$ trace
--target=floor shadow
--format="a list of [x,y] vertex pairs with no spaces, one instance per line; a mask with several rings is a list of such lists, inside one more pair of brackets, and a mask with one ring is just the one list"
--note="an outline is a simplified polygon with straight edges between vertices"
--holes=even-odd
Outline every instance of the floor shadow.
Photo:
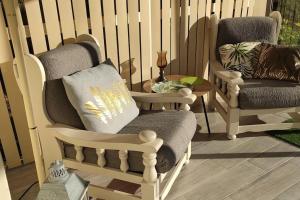
[[[199,133],[197,132],[194,136],[192,140],[193,142],[208,141],[228,141],[227,134],[225,133],[211,133],[210,135],[207,133]],[[246,132],[248,133],[242,133],[237,135],[237,138],[244,138],[257,137],[266,136],[267,134],[263,132],[256,133],[250,132]]]

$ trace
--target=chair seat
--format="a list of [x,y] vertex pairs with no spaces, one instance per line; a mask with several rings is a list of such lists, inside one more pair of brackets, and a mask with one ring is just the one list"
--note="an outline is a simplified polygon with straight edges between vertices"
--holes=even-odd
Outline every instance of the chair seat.
[[287,81],[269,80],[257,80],[251,79],[253,80],[245,80],[244,84],[240,86],[239,101],[239,105],[240,109],[263,109],[280,108],[295,107],[300,106],[300,83],[291,82]]
[[[195,116],[192,112],[178,111],[166,111],[162,112],[146,112],[137,117],[119,132],[118,134],[138,133],[143,130],[152,130],[156,132],[158,137],[164,140],[164,143],[157,154],[157,161],[156,168],[158,173],[164,173],[170,170],[182,157],[186,151],[189,144],[195,133],[197,124]],[[142,161],[142,154],[138,152],[129,152],[128,158],[130,171],[139,172],[143,172],[144,168]],[[120,162],[118,152],[113,150],[107,150],[105,155],[108,167],[116,168],[120,168]],[[84,162],[95,163],[97,162],[97,157],[95,149],[86,148],[83,150],[85,157]],[[75,157],[75,151],[73,146],[69,145],[65,145],[65,156],[74,159]]]

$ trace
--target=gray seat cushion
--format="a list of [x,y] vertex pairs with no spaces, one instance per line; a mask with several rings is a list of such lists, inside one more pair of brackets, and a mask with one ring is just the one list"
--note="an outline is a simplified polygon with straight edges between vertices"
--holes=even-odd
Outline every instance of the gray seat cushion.
[[235,44],[243,42],[262,42],[273,43],[273,44],[277,43],[278,38],[277,29],[277,25],[278,27],[277,21],[270,17],[243,17],[239,18],[231,18],[220,20],[218,27],[218,33],[216,47],[216,55],[220,62],[220,56],[218,51],[220,46],[227,44]]
[[300,106],[300,83],[286,81],[266,80],[257,80],[253,79],[251,80],[245,80],[244,84],[240,86],[239,101],[239,107],[242,109],[258,109],[279,108],[283,108]]
[[[192,139],[195,133],[197,124],[195,116],[192,112],[176,111],[167,111],[163,112],[151,112],[140,115],[120,131],[118,134],[138,133],[143,130],[148,129],[156,131],[158,137],[164,140],[164,144],[158,152],[156,168],[159,173],[164,173],[170,170],[182,157],[186,151],[189,143]],[[129,152],[129,156],[128,158],[130,171],[139,172],[143,172],[144,168],[142,161],[142,154],[138,152]],[[107,150],[105,155],[108,167],[111,167],[119,169],[120,165],[120,162],[117,151]],[[97,163],[97,156],[94,149],[86,148],[84,150],[85,159],[84,162],[93,163]],[[75,157],[75,152],[74,147],[70,145],[65,145],[65,156],[74,159]]]
[[100,61],[100,51],[96,43],[90,42],[79,42],[81,43],[68,44],[63,46],[47,52],[40,55],[39,58],[44,67],[46,76],[45,93],[45,101],[47,112],[49,116],[54,122],[59,123],[66,124],[75,127],[80,128],[84,127],[76,111],[71,104],[68,99],[62,82],[62,77],[72,74],[78,71],[99,65]]

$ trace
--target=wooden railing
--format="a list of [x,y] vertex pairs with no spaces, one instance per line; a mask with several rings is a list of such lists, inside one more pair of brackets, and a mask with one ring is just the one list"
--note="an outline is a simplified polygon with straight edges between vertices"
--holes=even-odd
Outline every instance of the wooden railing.
[[[22,55],[26,53],[38,54],[53,49],[59,45],[68,43],[81,34],[91,33],[98,39],[101,45],[101,53],[103,58],[110,58],[122,76],[127,79],[128,87],[133,90],[141,90],[143,82],[158,75],[158,68],[156,67],[157,51],[168,50],[168,61],[167,74],[186,74],[207,77],[209,52],[209,30],[208,21],[212,13],[216,13],[221,18],[226,18],[257,15],[265,15],[266,5],[267,0],[156,0],[27,0],[23,1],[13,0],[3,0],[0,4],[0,63],[2,78],[0,90],[0,138],[7,165],[13,167],[33,161],[29,131],[36,132],[35,125],[30,116],[31,105],[27,93],[21,94],[13,75],[13,58],[20,74],[21,86],[26,88],[26,75]],[[31,140],[38,141],[37,137],[32,136]],[[13,9],[18,5],[20,1],[20,9]]]

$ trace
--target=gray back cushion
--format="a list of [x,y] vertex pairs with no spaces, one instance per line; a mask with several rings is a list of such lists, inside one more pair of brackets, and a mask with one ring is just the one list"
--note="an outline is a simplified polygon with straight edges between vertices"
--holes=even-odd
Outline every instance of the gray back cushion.
[[220,56],[218,50],[220,46],[227,44],[235,44],[243,42],[264,42],[274,44],[276,44],[278,40],[277,27],[278,25],[276,20],[270,17],[242,17],[240,18],[232,18],[220,20],[218,27],[218,33],[216,47],[216,52],[217,58],[220,62]]
[[45,93],[45,102],[47,111],[49,116],[54,122],[69,125],[74,127],[83,129],[84,127],[76,111],[71,104],[68,99],[63,85],[62,78],[64,76],[72,74],[78,71],[96,66],[101,62],[100,51],[96,43],[90,42],[79,42],[81,43],[68,44],[63,46],[47,52],[40,55],[39,58],[42,63],[44,67],[46,76]]

